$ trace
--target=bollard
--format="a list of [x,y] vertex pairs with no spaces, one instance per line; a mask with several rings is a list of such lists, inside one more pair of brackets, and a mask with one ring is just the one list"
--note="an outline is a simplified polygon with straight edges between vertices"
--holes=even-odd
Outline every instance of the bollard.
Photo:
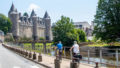
[[34,51],[33,58],[34,61],[36,59],[36,55]]
[[54,59],[55,68],[60,68],[60,61],[57,55],[55,61]]
[[42,57],[41,53],[39,53],[38,58],[38,62],[42,62]]
[[25,50],[23,50],[23,56],[27,55],[26,54]]
[[95,68],[98,68],[98,62],[94,63],[96,64]]
[[26,52],[25,56],[27,57],[28,55],[27,49]]
[[29,58],[33,57],[32,56],[32,53],[30,51],[29,53]]
[[78,68],[78,63],[77,62],[73,62],[73,60],[70,64],[70,68]]
[[22,49],[20,49],[20,54],[22,54]]

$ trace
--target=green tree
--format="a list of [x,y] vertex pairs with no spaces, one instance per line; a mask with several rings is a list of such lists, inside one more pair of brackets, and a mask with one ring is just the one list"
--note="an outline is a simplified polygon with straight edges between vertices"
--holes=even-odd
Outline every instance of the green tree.
[[80,42],[86,42],[87,40],[86,35],[84,31],[80,29],[77,29],[77,31],[79,38]]
[[27,12],[26,11],[23,15],[23,16],[27,16],[28,17],[29,16]]
[[96,37],[98,40],[99,38],[103,41],[110,42],[114,41],[118,38],[120,38],[120,31],[119,33],[120,29],[119,26],[120,28],[120,0],[99,0],[98,5],[97,12],[96,10],[95,20],[94,21],[95,25],[93,33]]
[[[84,37],[86,37],[84,32],[83,31],[79,29],[75,29],[75,28],[72,21],[69,17],[61,16],[61,20],[57,21],[54,25],[52,31],[53,29],[53,37],[54,35],[53,40],[55,42],[62,41],[63,45],[66,46],[71,46],[73,43],[73,41],[81,42],[80,41],[82,42],[83,40],[84,42],[83,38]],[[83,37],[80,35],[83,35],[84,33],[84,36]]]
[[12,24],[12,23],[9,18],[8,19],[5,15],[1,14],[0,15],[0,30],[4,31],[5,35],[8,31],[10,31]]

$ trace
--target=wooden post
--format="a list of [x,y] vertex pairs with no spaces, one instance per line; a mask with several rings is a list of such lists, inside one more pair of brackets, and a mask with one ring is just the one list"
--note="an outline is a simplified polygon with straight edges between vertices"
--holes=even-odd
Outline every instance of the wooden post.
[[57,55],[55,61],[54,59],[55,68],[60,68],[60,61]]
[[119,60],[118,49],[116,49],[116,64],[117,68],[118,68],[119,62]]
[[64,46],[64,57],[66,57],[66,51]]
[[70,51],[71,61],[73,57],[72,51]]
[[42,62],[42,57],[41,53],[39,53],[38,58],[38,62]]
[[46,42],[45,41],[43,42],[44,48],[44,53],[46,53]]
[[34,52],[33,56],[33,60],[37,59],[36,58],[36,53]]
[[35,50],[35,42],[32,42],[32,49]]
[[33,57],[32,56],[32,53],[30,51],[29,53],[29,58]]
[[28,55],[28,53],[26,49],[26,58]]
[[78,68],[79,66],[78,62],[73,61],[73,58],[72,61],[70,63],[70,68]]
[[96,64],[95,68],[100,68],[98,66],[98,62],[94,63]]
[[89,65],[90,57],[90,52],[88,48],[88,63]]
[[102,63],[102,49],[100,47],[100,63]]

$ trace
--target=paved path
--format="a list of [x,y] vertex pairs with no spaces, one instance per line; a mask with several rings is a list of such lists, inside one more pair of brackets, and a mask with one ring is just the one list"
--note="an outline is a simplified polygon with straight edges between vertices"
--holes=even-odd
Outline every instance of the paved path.
[[37,64],[35,64],[35,63],[28,60],[22,57],[7,49],[2,46],[1,45],[0,43],[0,68],[45,68]]
[[[54,68],[54,61],[55,57],[54,56],[50,56],[48,55],[42,54],[43,60],[42,58],[43,61],[41,63],[45,64],[53,68]],[[70,62],[72,62],[68,59],[62,59],[61,66],[61,68],[70,68]],[[82,63],[81,62],[79,68],[94,68],[96,66],[93,65]],[[98,67],[101,68],[107,68],[105,67]]]

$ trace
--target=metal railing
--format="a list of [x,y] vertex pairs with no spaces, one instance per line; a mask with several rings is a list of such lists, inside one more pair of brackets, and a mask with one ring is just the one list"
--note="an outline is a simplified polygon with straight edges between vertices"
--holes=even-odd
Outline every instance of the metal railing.
[[[120,56],[119,58],[120,54],[120,49],[113,49],[103,48],[89,47],[81,47],[80,50],[80,54],[82,55],[83,59],[82,58],[81,62],[91,64],[95,64],[97,62],[100,64],[98,65],[109,67],[113,66],[112,67],[120,68],[120,61],[119,63]],[[34,51],[42,52],[43,53],[55,56],[55,52],[54,47],[50,46],[51,47],[46,48],[46,52],[44,49],[45,49],[43,45],[38,45],[40,46],[36,46]],[[69,51],[70,47],[63,47],[63,58],[72,59],[73,54],[71,54],[73,53]],[[33,49],[31,48],[32,46],[25,47],[23,44],[21,45],[17,43],[9,43],[9,45],[17,47],[19,47],[31,50]]]

